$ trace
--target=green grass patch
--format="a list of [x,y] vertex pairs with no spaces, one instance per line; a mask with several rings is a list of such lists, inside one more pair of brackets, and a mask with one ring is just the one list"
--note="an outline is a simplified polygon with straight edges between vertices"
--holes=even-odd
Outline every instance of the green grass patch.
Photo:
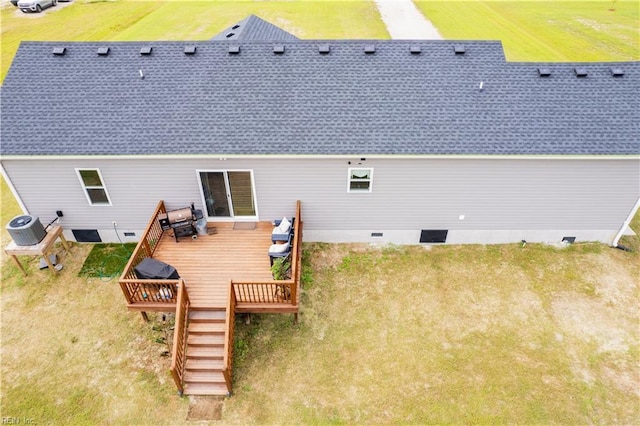
[[446,39],[502,40],[508,61],[627,61],[640,59],[640,31],[640,12],[637,1],[618,1],[613,12],[609,1],[423,1],[417,0],[416,5]]
[[108,279],[119,276],[121,274],[136,246],[136,243],[127,243],[123,244],[112,243],[108,244],[95,244],[84,262],[78,276],[104,278]]

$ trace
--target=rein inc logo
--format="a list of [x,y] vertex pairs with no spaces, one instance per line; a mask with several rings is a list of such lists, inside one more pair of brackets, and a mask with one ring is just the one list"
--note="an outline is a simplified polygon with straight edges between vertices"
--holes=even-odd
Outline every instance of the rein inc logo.
[[33,425],[37,424],[34,419],[26,417],[2,417],[2,424],[5,425]]

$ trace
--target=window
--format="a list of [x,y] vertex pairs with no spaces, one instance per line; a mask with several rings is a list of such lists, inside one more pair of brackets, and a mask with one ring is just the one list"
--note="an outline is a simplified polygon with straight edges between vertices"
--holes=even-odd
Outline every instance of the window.
[[85,194],[90,205],[103,205],[110,206],[111,203],[101,175],[99,169],[76,169],[79,178],[82,186],[85,192]]
[[373,168],[349,168],[348,192],[372,192],[372,180]]

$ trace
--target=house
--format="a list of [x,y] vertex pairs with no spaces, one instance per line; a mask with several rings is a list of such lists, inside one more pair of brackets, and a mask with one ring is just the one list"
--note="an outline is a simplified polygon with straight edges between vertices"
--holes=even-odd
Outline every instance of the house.
[[252,15],[209,41],[175,42],[22,42],[2,87],[1,162],[3,174],[24,211],[48,221],[60,210],[67,238],[78,241],[137,241],[159,199],[171,209],[195,203],[210,221],[264,221],[284,216],[297,198],[305,204],[305,241],[417,244],[423,242],[459,243],[558,242],[570,236],[579,241],[616,242],[640,200],[640,63],[507,63],[500,41],[302,40]]
[[[640,63],[507,63],[500,42],[466,41],[302,40],[252,15],[206,42],[22,42],[2,88],[0,165],[2,173],[24,211],[48,221],[60,214],[68,238],[77,241],[139,241],[119,281],[129,310],[175,312],[171,372],[180,393],[222,395],[232,391],[233,330],[235,313],[299,313],[302,241],[418,243],[501,243],[527,241],[600,241],[615,245],[640,204]],[[217,233],[183,243],[160,223],[172,211],[193,203]],[[267,254],[273,237],[271,219],[295,216],[290,232],[290,277],[273,278]],[[135,267],[160,261],[174,265],[172,275],[160,278],[140,277]]]

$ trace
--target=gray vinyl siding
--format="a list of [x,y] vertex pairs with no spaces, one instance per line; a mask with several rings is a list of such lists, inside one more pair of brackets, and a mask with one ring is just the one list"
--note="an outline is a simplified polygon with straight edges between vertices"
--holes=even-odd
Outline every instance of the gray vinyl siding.
[[[196,170],[253,170],[259,220],[270,220],[293,213],[295,200],[302,199],[305,224],[307,230],[374,230],[447,229],[451,230],[560,229],[619,229],[640,194],[640,165],[637,159],[622,160],[470,159],[368,159],[359,166],[357,157],[347,164],[348,159],[277,159],[204,158],[200,159],[3,160],[2,164],[30,213],[40,216],[43,222],[54,219],[56,210],[63,210],[65,229],[107,229],[115,219],[121,229],[144,229],[157,202],[163,198],[169,209],[183,207],[193,201],[199,209],[202,205]],[[76,168],[99,168],[113,206],[89,206],[75,171]],[[348,167],[370,167],[374,169],[372,193],[347,193]]]

